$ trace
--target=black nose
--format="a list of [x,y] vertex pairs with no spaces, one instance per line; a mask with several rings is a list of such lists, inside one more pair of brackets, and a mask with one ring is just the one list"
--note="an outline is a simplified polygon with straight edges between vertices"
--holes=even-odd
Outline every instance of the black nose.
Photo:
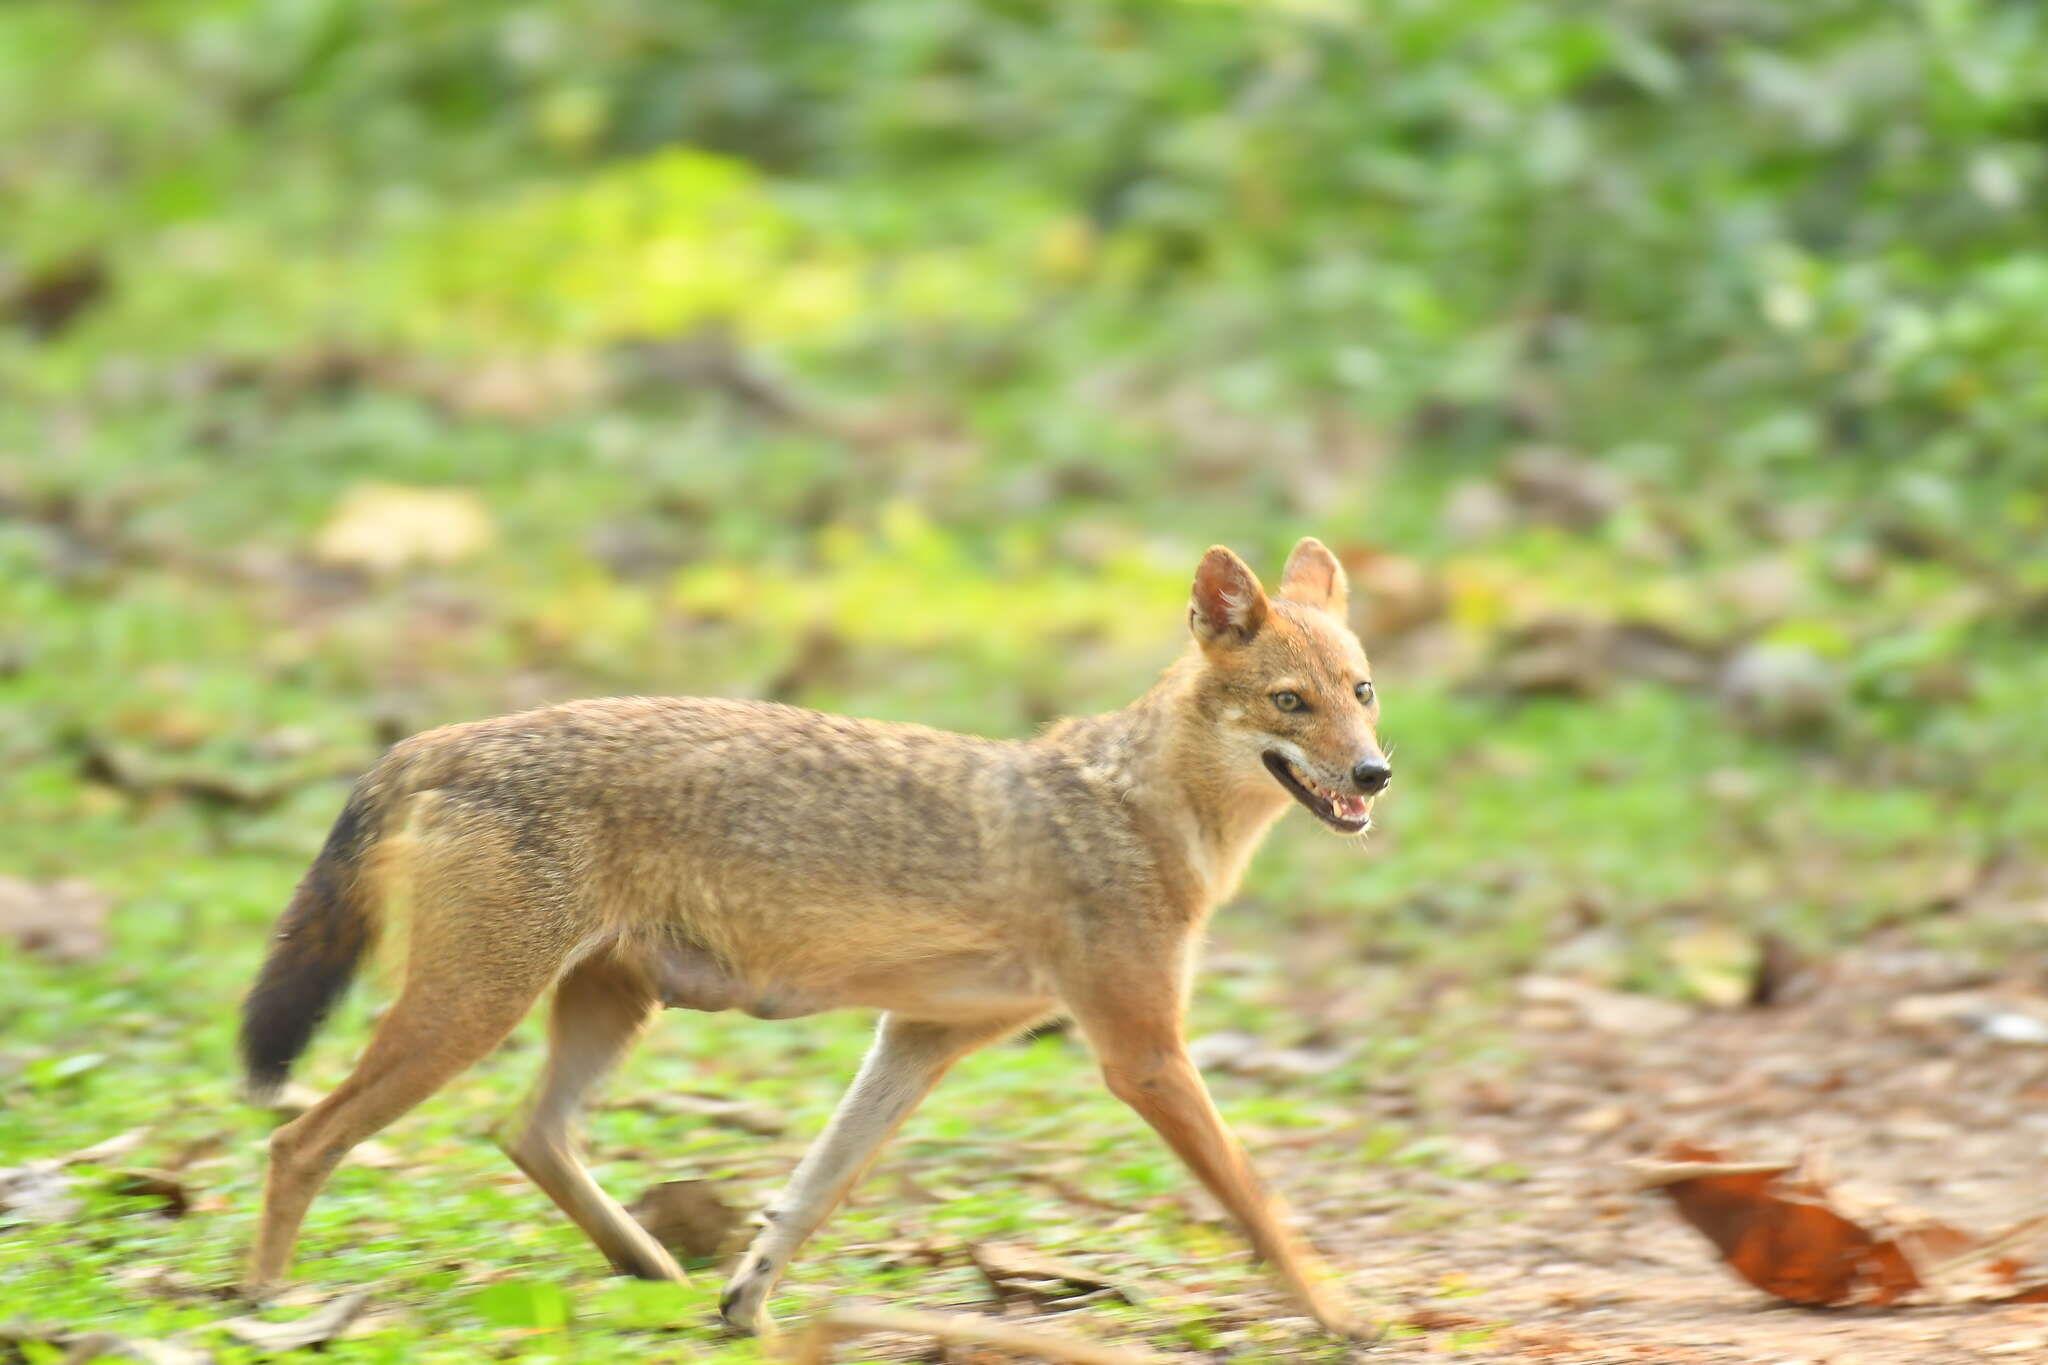
[[1375,757],[1359,761],[1352,770],[1352,780],[1363,793],[1372,794],[1383,790],[1391,780],[1391,767],[1384,758]]

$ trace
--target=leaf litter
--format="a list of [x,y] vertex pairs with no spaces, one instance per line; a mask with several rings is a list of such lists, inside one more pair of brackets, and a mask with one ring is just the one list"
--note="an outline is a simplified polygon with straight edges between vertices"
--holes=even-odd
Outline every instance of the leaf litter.
[[1670,1145],[1659,1159],[1635,1163],[1636,1177],[1643,1188],[1663,1191],[1683,1218],[1711,1241],[1732,1270],[1755,1287],[1789,1302],[1812,1306],[1891,1305],[1914,1295],[1942,1302],[2048,1303],[2048,1267],[2038,1268],[2033,1283],[2019,1282],[2028,1265],[2019,1253],[2031,1243],[2048,1239],[2048,1211],[1985,1238],[1935,1220],[1876,1208],[1845,1213],[1840,1194],[1832,1194],[1811,1159],[1797,1163],[1732,1161],[1717,1149],[1681,1142]]
[[1098,1342],[1084,1338],[1016,1326],[1003,1321],[966,1314],[839,1307],[812,1318],[784,1357],[793,1365],[823,1365],[832,1359],[832,1347],[838,1342],[881,1332],[933,1339],[947,1346],[991,1347],[1017,1357],[1082,1365],[1166,1365],[1171,1358],[1145,1348]]
[[703,1260],[717,1257],[741,1222],[741,1217],[717,1192],[713,1183],[699,1179],[662,1182],[648,1189],[626,1209],[663,1247],[684,1260]]
[[982,1242],[968,1246],[969,1257],[1000,1300],[1007,1304],[1028,1304],[1041,1309],[1069,1309],[1106,1301],[1137,1303],[1147,1296],[1131,1282],[1111,1277],[1087,1267],[1046,1255],[1025,1245],[1002,1242]]
[[85,881],[76,878],[40,884],[13,877],[0,877],[0,940],[9,940],[19,949],[57,963],[77,963],[100,957],[109,945],[104,923],[112,901]]
[[342,1335],[362,1314],[370,1299],[367,1291],[355,1291],[336,1298],[305,1317],[285,1322],[272,1322],[250,1316],[226,1319],[214,1325],[240,1341],[267,1353],[282,1353],[325,1344]]

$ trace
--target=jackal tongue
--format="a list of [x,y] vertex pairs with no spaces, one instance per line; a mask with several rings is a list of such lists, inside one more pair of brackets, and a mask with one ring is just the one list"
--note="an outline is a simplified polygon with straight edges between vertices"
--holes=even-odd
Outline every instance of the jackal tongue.
[[1346,795],[1324,787],[1311,778],[1307,780],[1308,787],[1319,797],[1327,802],[1334,813],[1341,818],[1350,819],[1362,818],[1367,812],[1369,798],[1361,795]]

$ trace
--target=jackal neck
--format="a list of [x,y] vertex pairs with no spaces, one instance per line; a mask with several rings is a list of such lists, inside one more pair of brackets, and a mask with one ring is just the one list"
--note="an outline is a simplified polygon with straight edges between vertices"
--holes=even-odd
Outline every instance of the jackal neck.
[[1234,771],[1219,743],[1218,718],[1210,714],[1199,692],[1201,657],[1192,651],[1168,667],[1151,689],[1124,708],[1101,715],[1064,721],[1043,737],[1097,776],[1114,784],[1169,863],[1178,863],[1199,897],[1203,913],[1233,894],[1256,845],[1289,803],[1287,795],[1263,772]]

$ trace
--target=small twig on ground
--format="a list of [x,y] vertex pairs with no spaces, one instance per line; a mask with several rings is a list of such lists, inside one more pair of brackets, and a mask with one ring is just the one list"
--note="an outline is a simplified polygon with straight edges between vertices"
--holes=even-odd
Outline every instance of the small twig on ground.
[[951,1345],[979,1346],[1075,1365],[1168,1365],[1169,1357],[1143,1348],[1115,1345],[1017,1327],[1002,1321],[965,1314],[942,1314],[905,1310],[841,1308],[815,1316],[795,1339],[787,1357],[793,1365],[827,1365],[835,1342],[875,1332],[893,1332],[926,1336]]

